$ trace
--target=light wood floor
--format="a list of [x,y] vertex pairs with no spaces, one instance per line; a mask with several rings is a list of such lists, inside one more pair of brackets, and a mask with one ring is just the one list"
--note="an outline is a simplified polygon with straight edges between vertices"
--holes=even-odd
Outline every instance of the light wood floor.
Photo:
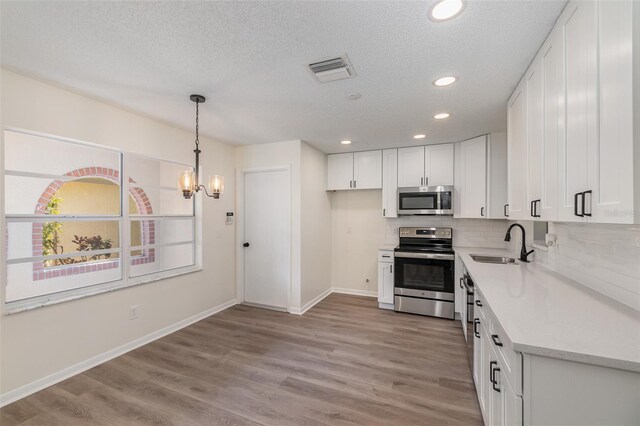
[[379,310],[373,298],[332,294],[302,316],[238,305],[3,408],[0,412],[0,425],[58,425],[99,424],[114,425],[151,424],[200,425],[218,424],[311,425],[376,425],[481,424],[481,417],[466,357],[462,331],[458,321],[422,317]]

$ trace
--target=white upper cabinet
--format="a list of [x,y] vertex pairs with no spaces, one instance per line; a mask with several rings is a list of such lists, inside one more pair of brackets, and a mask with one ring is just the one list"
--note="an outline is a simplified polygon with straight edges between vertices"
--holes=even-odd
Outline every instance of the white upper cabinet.
[[[634,80],[633,56],[640,57],[640,21],[640,3],[629,1],[600,1],[597,5],[598,21],[598,47],[599,87],[597,91],[599,95],[599,137],[589,138],[589,172],[588,189],[592,191],[591,197],[586,197],[587,212],[591,213],[590,221],[605,223],[640,223],[640,119],[638,113],[640,98],[640,63],[636,59]],[[636,126],[634,130],[634,112]],[[634,92],[636,97],[634,106]],[[636,30],[633,35],[634,25]]]
[[378,150],[374,151],[357,152],[353,154],[353,189],[378,189],[382,188],[382,151]]
[[526,175],[527,171],[526,140],[527,135],[526,118],[526,96],[525,79],[517,87],[509,100],[507,109],[508,129],[507,137],[508,141],[508,205],[507,212],[510,219],[514,220],[527,218],[527,211],[525,207],[526,191]]
[[531,220],[540,216],[537,212],[541,203],[542,193],[543,157],[544,131],[544,107],[543,86],[544,80],[541,60],[539,56],[533,63],[531,67],[525,76],[526,88],[526,100],[527,102],[526,113],[528,123],[526,140],[527,144],[526,156],[529,159],[522,164],[526,167],[528,173],[527,186],[527,194],[525,207],[529,207],[524,217]]
[[453,185],[454,181],[454,144],[441,144],[439,145],[432,145],[424,147],[425,157],[425,164],[424,175],[425,173],[424,185],[434,186],[443,185]]
[[454,144],[439,144],[426,146],[403,148],[398,149],[398,187],[408,187],[444,185],[453,185],[454,179]]
[[558,142],[564,138],[564,69],[562,35],[561,31],[553,31],[541,51],[540,68],[543,74],[543,137],[540,151],[536,151],[537,156],[535,161],[540,163],[535,167],[536,173],[530,173],[530,180],[534,180],[540,189],[539,202],[535,207],[537,216],[544,221],[557,221],[558,213]]
[[382,202],[383,216],[386,217],[393,218],[397,217],[397,199],[398,177],[398,149],[387,149],[383,151],[383,174],[382,197]]
[[458,143],[456,149],[456,195],[454,199],[454,213],[455,217],[464,218],[480,218],[487,217],[487,209],[486,205],[487,195],[487,136],[481,136],[476,138]]
[[334,154],[328,155],[327,176],[327,190],[338,190],[353,189],[354,153],[346,153],[344,154]]
[[380,189],[382,186],[382,151],[371,151],[340,154],[328,154],[327,179],[327,190],[369,189]]
[[398,148],[398,187],[416,187],[424,185],[425,157],[425,146],[420,146],[418,147]]
[[598,133],[597,76],[597,43],[596,20],[596,3],[592,1],[571,2],[559,20],[559,24],[565,39],[565,56],[564,54],[566,90],[565,109],[566,125],[565,138],[559,142],[559,200],[558,219],[565,221],[582,221],[584,212],[582,208],[585,192],[589,190],[589,147],[597,144]]
[[640,50],[640,32],[633,31],[640,16],[640,3],[629,1],[573,1],[568,4],[508,103],[509,185],[509,210],[511,219],[640,224],[640,217],[637,213],[640,206],[640,157],[637,150],[639,130],[634,128],[634,94],[640,81],[640,74],[633,66],[633,55]]
[[508,215],[507,172],[507,137],[506,133],[492,133],[487,136],[487,212],[486,217],[492,219],[506,219]]

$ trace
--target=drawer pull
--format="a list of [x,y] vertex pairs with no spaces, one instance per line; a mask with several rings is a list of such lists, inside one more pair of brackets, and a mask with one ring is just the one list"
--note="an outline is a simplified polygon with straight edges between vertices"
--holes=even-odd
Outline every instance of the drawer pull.
[[497,334],[494,334],[490,336],[492,337],[493,343],[497,346],[501,347],[504,345],[500,342],[499,337]]
[[390,255],[382,255],[383,258],[390,258]]
[[480,300],[476,300],[475,302],[477,306],[481,307],[483,306]]

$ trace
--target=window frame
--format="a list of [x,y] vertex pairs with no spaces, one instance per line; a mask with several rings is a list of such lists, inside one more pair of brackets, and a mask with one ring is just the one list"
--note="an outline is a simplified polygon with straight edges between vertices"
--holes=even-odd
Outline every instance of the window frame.
[[[2,315],[7,315],[127,288],[195,272],[202,271],[202,194],[194,193],[192,215],[130,215],[128,206],[131,186],[128,163],[133,156],[153,161],[160,161],[185,167],[194,168],[193,164],[179,162],[126,151],[112,147],[92,143],[13,127],[5,126],[2,130],[0,145],[0,186],[3,190],[0,199],[0,218],[4,229],[0,234],[0,260],[3,273],[1,279]],[[8,302],[5,297],[8,283],[7,256],[7,218],[22,220],[39,217],[38,215],[23,214],[9,215],[5,214],[5,135],[7,131],[56,140],[62,142],[115,152],[119,155],[120,173],[120,215],[108,215],[109,219],[119,222],[120,247],[111,251],[118,252],[121,265],[121,279]],[[131,255],[132,248],[140,247],[131,245],[131,220],[158,219],[167,219],[176,217],[193,218],[193,264],[181,267],[154,272],[147,274],[131,277],[131,260],[136,257]],[[101,215],[59,215],[65,219],[99,217],[108,217]],[[176,187],[176,196],[182,196]],[[153,244],[159,247],[171,244]]]

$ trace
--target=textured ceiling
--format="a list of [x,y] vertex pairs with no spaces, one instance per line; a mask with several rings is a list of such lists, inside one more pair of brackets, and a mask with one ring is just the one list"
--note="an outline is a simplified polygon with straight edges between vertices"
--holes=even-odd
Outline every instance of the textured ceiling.
[[[291,2],[26,2],[1,1],[1,60],[4,67],[40,78],[183,127],[192,128],[194,108],[187,95],[200,92],[208,98],[201,110],[201,132],[218,140],[237,145],[303,139],[328,152],[454,141],[506,128],[505,102],[563,8],[565,1],[469,1],[463,13],[454,20],[437,24],[426,18],[430,2],[319,1]],[[358,77],[320,85],[305,67],[312,61],[347,53]],[[447,88],[435,88],[431,81],[443,75],[457,75],[460,81]],[[431,116],[443,110],[452,114],[448,120],[436,121]],[[426,133],[427,138],[417,142],[411,138],[415,133]],[[349,93],[363,94],[357,102],[346,99]],[[348,148],[338,144],[341,139],[354,140]]]

